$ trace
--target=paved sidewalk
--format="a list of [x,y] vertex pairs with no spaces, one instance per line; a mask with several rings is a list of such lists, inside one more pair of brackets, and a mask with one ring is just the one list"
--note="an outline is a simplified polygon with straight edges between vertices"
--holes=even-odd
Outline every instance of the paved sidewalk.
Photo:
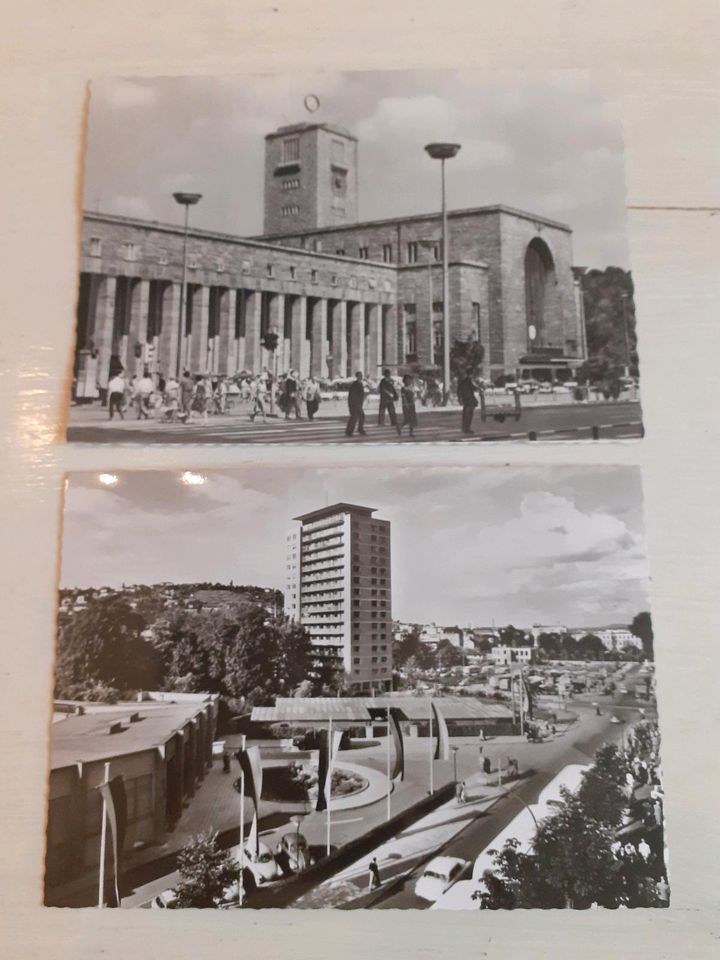
[[486,813],[493,804],[507,792],[507,788],[487,785],[479,774],[466,780],[468,801],[462,805],[454,798],[401,831],[397,836],[385,842],[293,903],[293,908],[307,909],[345,906],[367,895],[369,878],[368,866],[373,857],[377,858],[383,885],[411,871],[464,829],[478,816]]

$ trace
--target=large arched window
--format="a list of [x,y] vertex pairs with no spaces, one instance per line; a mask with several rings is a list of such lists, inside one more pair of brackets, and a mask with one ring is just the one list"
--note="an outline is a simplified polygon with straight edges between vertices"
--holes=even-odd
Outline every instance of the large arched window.
[[534,238],[528,246],[525,257],[526,318],[527,325],[529,349],[543,345],[544,333],[546,304],[548,293],[548,287],[554,275],[554,264],[552,255],[546,243],[538,238]]

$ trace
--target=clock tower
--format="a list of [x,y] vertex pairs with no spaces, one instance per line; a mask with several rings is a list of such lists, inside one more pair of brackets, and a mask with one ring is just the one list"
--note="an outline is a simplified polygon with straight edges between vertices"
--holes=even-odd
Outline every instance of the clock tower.
[[303,123],[279,128],[265,137],[264,235],[295,234],[304,230],[346,225],[357,222],[358,185],[357,180],[357,139],[343,128],[329,123]]

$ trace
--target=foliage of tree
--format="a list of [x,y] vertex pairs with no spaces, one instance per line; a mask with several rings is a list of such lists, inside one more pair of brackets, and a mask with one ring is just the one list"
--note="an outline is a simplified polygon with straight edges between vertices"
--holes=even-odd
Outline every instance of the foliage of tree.
[[645,658],[650,660],[654,659],[654,650],[653,645],[654,637],[652,625],[651,616],[649,612],[641,612],[635,616],[629,627],[630,632],[639,638],[642,644],[642,648]]
[[[638,376],[639,371],[638,362],[635,308],[633,297],[634,291],[631,273],[613,266],[602,270],[591,270],[582,275],[581,281],[583,293],[588,355],[588,362],[579,370],[579,377],[594,383],[611,383],[623,374],[627,363],[631,376]],[[626,324],[627,328],[627,348],[626,343]]]
[[516,628],[511,624],[500,629],[499,633],[501,644],[511,647],[527,646],[526,634],[520,629]]
[[394,667],[406,667],[409,660],[413,659],[415,668],[419,670],[432,668],[435,664],[435,657],[430,645],[421,641],[421,628],[417,625],[413,625],[410,630],[406,631],[398,639],[394,638],[392,648]]
[[236,865],[228,853],[217,848],[217,832],[212,832],[195,836],[178,854],[178,869],[181,878],[174,890],[178,897],[174,905],[181,908],[216,908],[226,889],[237,880],[238,872]]
[[438,644],[435,653],[435,660],[438,667],[442,669],[448,669],[462,664],[464,658],[461,650],[455,646],[447,639],[443,639]]
[[474,377],[478,375],[481,368],[485,352],[484,346],[474,339],[460,340],[455,339],[452,343],[450,349],[450,362],[451,378],[456,381],[467,373]]
[[306,630],[297,624],[272,618],[263,607],[242,602],[235,607],[196,611],[180,609],[171,612],[156,634],[155,643],[165,659],[167,688],[175,690],[178,683],[185,690],[216,693],[230,700],[241,701],[246,706],[270,702],[275,695],[289,695],[311,673],[310,640]]
[[96,693],[104,687],[123,692],[156,687],[162,678],[162,663],[154,648],[142,635],[147,623],[126,601],[111,596],[97,598],[60,627],[58,635],[55,696],[65,698],[97,698]]

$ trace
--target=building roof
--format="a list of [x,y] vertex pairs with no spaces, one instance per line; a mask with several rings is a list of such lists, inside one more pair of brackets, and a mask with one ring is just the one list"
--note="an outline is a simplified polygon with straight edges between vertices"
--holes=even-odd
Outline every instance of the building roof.
[[317,129],[322,129],[328,132],[337,134],[351,140],[357,141],[357,138],[341,125],[325,122],[302,122],[300,123],[283,126],[272,132],[265,135],[266,140],[281,136],[285,136],[297,133],[308,132]]
[[353,513],[365,516],[369,516],[376,512],[376,508],[371,508],[359,505],[343,502],[336,503],[293,518],[299,521],[308,522],[341,513]]
[[[70,716],[53,724],[51,730],[51,769],[55,769],[144,751],[162,746],[176,733],[199,714],[205,711],[212,699],[209,695],[205,702],[146,704],[130,703],[125,708]],[[139,718],[134,722],[130,722],[131,715]],[[117,723],[117,732],[110,733]]]
[[397,695],[360,698],[352,697],[278,698],[274,707],[254,707],[250,719],[261,722],[321,722],[330,720],[369,723],[372,718],[371,711],[399,708],[407,721],[424,721],[430,716],[431,702],[437,706],[446,720],[478,719],[483,720],[508,719],[512,718],[512,711],[501,703],[481,701],[473,697],[449,697],[433,698],[410,695]]
[[[428,220],[439,221],[441,217],[441,211],[419,214],[342,224],[257,236],[252,239],[265,241],[297,236],[314,235],[367,228]],[[568,224],[550,219],[541,215],[500,204],[451,210],[447,214],[449,219],[471,215],[488,215],[507,214],[518,218],[535,222],[571,233],[572,229]]]

